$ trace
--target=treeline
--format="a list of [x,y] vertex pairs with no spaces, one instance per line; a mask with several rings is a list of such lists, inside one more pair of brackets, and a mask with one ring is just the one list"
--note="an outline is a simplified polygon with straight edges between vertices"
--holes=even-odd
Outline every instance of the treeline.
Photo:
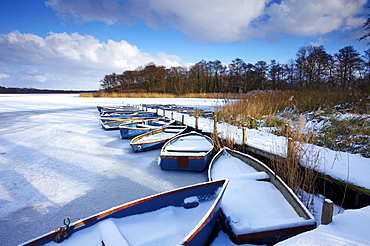
[[180,94],[193,93],[245,93],[252,90],[263,89],[281,90],[290,89],[333,89],[358,90],[366,92],[370,92],[370,48],[362,55],[351,46],[346,46],[333,55],[327,53],[323,46],[304,46],[299,49],[296,55],[296,59],[284,64],[272,60],[268,63],[264,61],[259,61],[255,64],[247,63],[238,57],[229,64],[225,64],[218,60],[208,62],[203,60],[189,67],[175,67],[167,68],[163,66],[158,66],[153,63],[148,64],[144,67],[140,67],[135,70],[128,70],[120,74],[113,73],[105,76],[100,82],[101,88],[107,92],[116,92],[120,93],[135,92],[166,93]]
[[0,94],[65,94],[72,93],[76,94],[83,93],[93,93],[97,91],[86,91],[62,90],[55,90],[45,89],[25,88],[8,88],[1,86],[0,87]]

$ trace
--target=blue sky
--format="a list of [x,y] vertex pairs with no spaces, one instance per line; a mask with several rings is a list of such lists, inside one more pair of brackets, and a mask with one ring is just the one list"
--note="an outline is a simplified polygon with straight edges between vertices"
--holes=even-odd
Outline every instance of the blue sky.
[[351,45],[361,54],[370,47],[364,42],[355,40],[365,33],[362,26],[369,13],[367,0],[195,0],[27,0],[0,0],[0,86],[13,87],[25,87],[45,89],[98,89],[100,80],[107,74],[133,70],[151,62],[168,67],[175,66],[188,66],[202,60],[210,61],[219,60],[226,64],[237,58],[253,64],[261,60],[268,62],[274,59],[282,64],[294,59],[299,47],[311,45],[323,45],[328,53],[334,54],[346,46]]

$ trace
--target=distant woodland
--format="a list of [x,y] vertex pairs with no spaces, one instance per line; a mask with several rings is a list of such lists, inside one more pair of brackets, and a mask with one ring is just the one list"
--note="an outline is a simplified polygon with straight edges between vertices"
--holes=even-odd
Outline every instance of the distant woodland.
[[77,94],[82,93],[93,92],[97,92],[95,91],[84,91],[64,90],[53,90],[45,89],[25,88],[8,88],[0,86],[0,94],[55,94],[63,94],[72,93]]
[[201,61],[189,67],[174,67],[168,68],[151,63],[143,67],[139,67],[135,70],[127,70],[120,74],[113,73],[104,76],[100,83],[101,89],[107,92],[129,93],[136,92],[163,93],[170,93],[179,95],[189,93],[245,93],[252,90],[298,90],[302,89],[333,90],[340,89],[361,91],[366,93],[370,92],[370,48],[362,55],[351,46],[346,46],[333,55],[326,52],[324,46],[304,46],[299,49],[296,55],[296,59],[283,64],[275,60],[269,62],[259,61],[254,64],[247,63],[238,57],[229,63],[223,63],[219,60],[211,61]]

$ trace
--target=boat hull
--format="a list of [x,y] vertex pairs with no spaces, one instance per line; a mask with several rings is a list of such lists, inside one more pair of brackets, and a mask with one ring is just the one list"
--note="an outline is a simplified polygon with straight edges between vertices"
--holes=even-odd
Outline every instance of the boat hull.
[[[223,148],[214,156],[209,167],[208,174],[209,180],[213,180],[214,176],[217,180],[221,176],[230,180],[229,188],[226,192],[224,201],[221,205],[221,219],[224,230],[235,244],[273,244],[303,232],[316,228],[316,221],[307,209],[289,187],[268,167],[263,163],[256,159],[246,154],[226,148]],[[226,203],[226,200],[234,196],[229,196],[229,192],[234,192],[241,187],[240,180],[249,179],[250,189],[244,184],[244,190],[237,191],[241,194],[244,192],[243,197],[247,197],[256,201],[264,201],[264,205],[258,208],[270,209],[266,204],[272,204],[270,210],[274,210],[283,215],[282,217],[271,219],[272,223],[265,217],[253,214],[253,219],[248,217],[248,212],[239,211],[236,213],[229,208],[236,208]],[[280,193],[279,197],[283,198],[284,202],[281,207],[279,203],[274,203],[274,200],[269,197],[266,200],[262,195],[263,192],[259,193],[258,186],[270,188],[267,196],[276,196],[272,192]],[[232,165],[233,159],[224,159],[222,163],[223,167],[218,162],[224,154],[228,158],[233,158],[244,163],[249,168],[255,169],[256,172],[245,174],[240,166]],[[256,208],[251,203],[239,204],[239,206],[251,211]],[[248,222],[246,230],[237,226],[239,220]],[[226,171],[225,166],[229,169],[239,170],[235,173]],[[285,217],[284,211],[292,213],[292,217]],[[259,222],[253,225],[253,221]],[[266,223],[259,223],[262,221],[266,221]],[[223,171],[224,174],[220,175]]]
[[120,134],[122,139],[132,138],[142,134],[150,132],[159,129],[164,126],[167,125],[171,124],[175,121],[167,119],[161,119],[157,118],[157,119],[144,120],[139,122],[131,123],[127,123],[119,125]]
[[[178,126],[172,125],[174,126],[166,126],[162,128],[152,131],[153,132],[143,134],[133,138],[130,144],[134,152],[138,152],[151,150],[160,148],[170,139],[185,132],[187,128],[187,126]],[[153,137],[155,136],[159,136],[157,138]]]
[[[191,211],[193,209],[192,204],[185,202],[190,197],[199,197],[199,203],[206,202],[210,199],[212,202],[205,213],[190,231],[182,232],[183,236],[176,245],[205,245],[212,235],[210,234],[214,231],[219,214],[220,208],[220,203],[224,192],[228,184],[228,180],[219,180],[217,181],[207,182],[178,189],[163,193],[161,193],[118,206],[74,223],[69,228],[71,236],[64,241],[68,243],[74,239],[73,236],[77,239],[78,232],[84,230],[109,219],[118,219],[131,216],[147,214],[168,207],[173,207]],[[20,245],[44,245],[45,243],[52,242],[57,234],[56,230]],[[178,218],[181,225],[187,218]],[[143,236],[148,232],[142,232]],[[172,235],[167,235],[170,239]],[[120,232],[124,234],[126,232]]]
[[186,171],[190,171],[201,172],[205,170],[210,162],[212,158],[212,154],[208,155],[204,157],[190,156],[182,156],[180,157],[176,156],[164,155],[160,157],[160,165],[163,170],[169,170]]
[[151,117],[133,117],[131,118],[123,118],[125,119],[119,118],[111,118],[107,119],[101,118],[100,120],[100,124],[103,130],[119,130],[119,125],[127,123],[131,123],[136,122],[142,120],[144,120],[155,119]]

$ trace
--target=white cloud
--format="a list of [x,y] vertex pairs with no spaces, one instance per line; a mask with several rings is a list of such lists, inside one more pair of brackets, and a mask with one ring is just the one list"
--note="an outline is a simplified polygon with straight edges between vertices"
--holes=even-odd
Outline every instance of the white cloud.
[[153,62],[157,65],[172,66],[178,66],[180,58],[176,56],[159,53],[156,58],[147,53],[142,52],[139,48],[124,41],[117,42],[110,40],[106,42],[101,42],[93,36],[74,33],[70,34],[64,33],[51,33],[45,38],[32,34],[23,34],[18,31],[13,31],[5,35],[0,35],[0,63],[2,66],[0,70],[0,75],[6,70],[11,72],[7,82],[13,84],[5,86],[23,86],[13,83],[27,83],[25,87],[38,87],[37,83],[44,83],[38,86],[49,86],[52,88],[69,88],[74,85],[74,89],[98,89],[100,79],[106,74],[114,73],[120,73],[127,69],[132,70],[149,63]]
[[311,0],[307,1],[285,0],[280,4],[274,3],[266,9],[266,14],[269,18],[267,22],[256,26],[259,28],[263,28],[267,33],[271,33],[273,29],[287,34],[303,36],[310,36],[326,34],[336,30],[341,30],[343,31],[349,28],[356,28],[360,26],[364,23],[364,18],[355,17],[361,13],[366,2],[366,0],[358,0],[354,1],[350,0]]
[[10,77],[10,75],[9,74],[1,73],[0,74],[0,79],[6,79]]
[[222,42],[245,41],[255,38],[263,38],[270,35],[279,34],[306,36],[316,36],[326,34],[335,31],[342,31],[361,27],[366,19],[357,16],[366,12],[364,7],[368,0],[282,0],[277,2],[269,0],[231,0],[227,1],[221,0],[184,0],[180,1],[168,0],[96,0],[93,5],[87,0],[76,1],[72,0],[47,0],[46,5],[52,8],[61,16],[75,18],[78,22],[101,21],[107,24],[132,24],[136,21],[141,21],[152,28],[173,28],[181,31],[194,40],[206,42]]
[[[248,28],[251,21],[261,16],[263,13],[267,0],[239,0],[235,1],[213,0],[198,1],[192,0],[177,1],[167,0],[148,0],[149,5],[161,22],[169,23],[173,28],[178,29],[195,39],[204,41],[229,42],[241,39],[242,35],[244,29]],[[142,16],[149,24],[153,21],[146,16]]]

